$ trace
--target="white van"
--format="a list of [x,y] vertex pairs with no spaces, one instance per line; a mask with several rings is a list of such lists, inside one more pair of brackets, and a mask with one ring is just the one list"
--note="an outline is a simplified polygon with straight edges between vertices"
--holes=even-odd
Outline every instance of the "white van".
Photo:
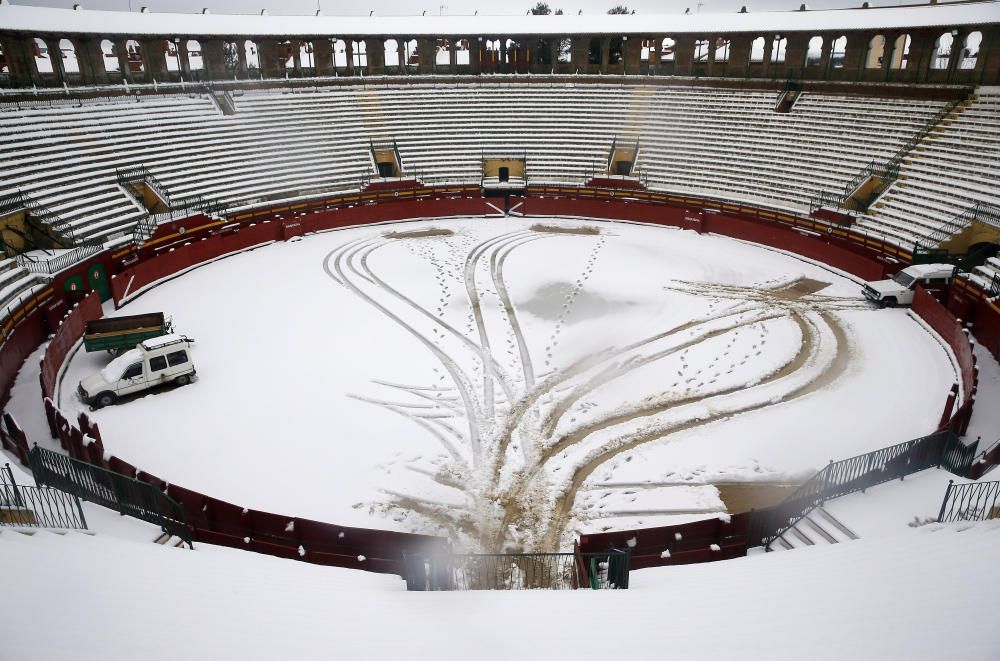
[[120,397],[169,383],[187,385],[196,373],[190,351],[193,341],[182,335],[168,334],[143,341],[137,348],[128,351],[113,360],[98,373],[83,379],[78,385],[78,394],[83,401],[97,408],[111,405]]
[[862,290],[865,297],[883,307],[894,307],[898,305],[912,305],[916,286],[920,285],[925,289],[934,293],[940,293],[951,282],[955,268],[952,264],[921,264],[907,267],[898,272],[892,279],[870,282],[864,285]]

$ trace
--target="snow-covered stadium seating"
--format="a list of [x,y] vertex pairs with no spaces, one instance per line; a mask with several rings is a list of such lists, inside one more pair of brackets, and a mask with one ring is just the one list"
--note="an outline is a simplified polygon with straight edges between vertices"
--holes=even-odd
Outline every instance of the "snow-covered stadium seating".
[[920,237],[931,235],[939,228],[978,202],[1000,207],[1000,87],[977,89],[972,97],[950,114],[904,159],[899,177],[870,209],[868,215],[859,221],[859,225],[878,234],[885,233],[889,239],[911,249]]
[[[517,82],[371,86],[259,90],[234,93],[237,114],[224,117],[206,93],[143,96],[141,101],[93,100],[47,107],[4,106],[0,112],[0,193],[23,190],[72,226],[76,239],[123,241],[143,210],[116,184],[115,169],[135,165],[146,166],[177,200],[199,196],[222,202],[266,196],[293,196],[358,189],[372,169],[369,141],[396,140],[405,170],[431,183],[479,181],[482,156],[526,156],[529,183],[581,183],[604,168],[612,142],[641,144],[637,167],[651,188],[755,203],[803,212],[817,191],[841,189],[869,161],[888,159],[947,104],[943,101],[803,93],[791,113],[774,113],[775,91],[682,86],[636,86]],[[915,236],[931,232],[975,200],[995,203],[1000,143],[1000,95],[986,88],[949,123],[938,128],[905,163],[904,178],[894,184],[859,226],[910,248]]]
[[970,275],[970,279],[975,282],[988,291],[996,278],[1000,278],[1000,257],[989,257],[985,263],[974,268]]

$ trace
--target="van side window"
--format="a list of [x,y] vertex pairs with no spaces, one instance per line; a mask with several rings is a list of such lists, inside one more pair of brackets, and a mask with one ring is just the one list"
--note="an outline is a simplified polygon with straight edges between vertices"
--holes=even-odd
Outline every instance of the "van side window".
[[181,350],[167,354],[167,360],[170,366],[174,366],[182,364],[188,362],[188,357],[186,351]]
[[163,356],[157,356],[152,358],[151,358],[149,362],[151,371],[159,371],[163,370],[167,368],[167,359]]
[[129,379],[141,376],[142,374],[142,363],[135,363],[137,364],[130,365],[123,373],[121,379]]

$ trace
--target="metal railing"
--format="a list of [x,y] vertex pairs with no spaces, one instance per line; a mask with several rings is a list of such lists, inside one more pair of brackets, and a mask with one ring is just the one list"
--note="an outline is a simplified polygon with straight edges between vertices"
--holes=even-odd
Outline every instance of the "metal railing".
[[205,198],[199,195],[194,196],[180,200],[173,200],[168,211],[154,214],[146,213],[139,217],[132,229],[133,243],[139,246],[151,237],[159,225],[168,222],[185,218],[194,213],[203,213],[207,215],[218,215],[226,213],[228,209],[238,206],[238,203],[225,204]]
[[953,235],[970,226],[973,222],[978,221],[1000,229],[1000,208],[979,202],[977,202],[943,224],[928,236],[918,240],[917,245],[926,248],[933,248],[938,246]]
[[408,590],[519,590],[628,589],[630,552],[613,549],[601,553],[456,554],[435,558],[426,558],[421,555],[406,555],[406,577]]
[[140,164],[123,168],[116,169],[116,179],[119,184],[123,188],[127,189],[130,184],[139,183],[143,183],[151,189],[163,202],[168,207],[174,208],[175,204],[166,188],[145,166]]
[[10,214],[24,209],[30,219],[42,225],[42,229],[51,238],[54,243],[68,247],[75,242],[75,234],[72,227],[69,223],[27,194],[19,189],[14,193],[0,196],[0,216]]
[[99,504],[129,516],[160,526],[164,532],[178,537],[192,547],[192,534],[181,505],[153,485],[36,446],[29,451],[29,464],[39,486],[45,484],[67,492],[85,500]]
[[898,178],[903,159],[949,114],[961,103],[967,99],[969,91],[968,89],[963,97],[952,101],[929,120],[898,149],[890,158],[880,163],[873,160],[852,177],[845,185],[842,193],[822,190],[810,200],[810,212],[825,205],[842,209],[855,191],[869,178],[878,178],[882,183],[874,192],[872,200],[887,189],[891,182]]
[[86,520],[79,499],[72,495],[55,489],[31,486],[17,485],[8,463],[0,471],[0,525],[66,529],[87,529]]
[[986,482],[975,482],[955,485],[950,479],[941,507],[937,521],[942,522],[965,521],[977,521],[991,519],[1000,519],[1000,481]]
[[930,435],[829,464],[780,503],[772,507],[751,512],[749,546],[764,545],[768,550],[775,540],[794,526],[811,511],[828,500],[859,491],[938,465],[944,465],[954,472],[964,474],[975,455],[975,444],[965,448],[949,428]]
[[98,242],[88,243],[61,253],[43,258],[22,253],[16,256],[17,263],[32,273],[47,275],[53,275],[103,250],[103,244]]

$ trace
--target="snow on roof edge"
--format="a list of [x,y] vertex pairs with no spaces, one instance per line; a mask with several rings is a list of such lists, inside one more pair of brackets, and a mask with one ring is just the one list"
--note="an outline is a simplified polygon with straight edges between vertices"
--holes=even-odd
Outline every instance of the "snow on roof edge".
[[868,30],[990,24],[1000,23],[1000,0],[987,2],[853,9],[751,13],[705,14],[610,15],[604,14],[548,16],[404,16],[374,17],[148,13],[70,9],[0,4],[0,30],[35,33],[210,36],[217,35],[305,36],[309,35],[396,36],[482,35],[487,36],[581,34],[656,34]]

